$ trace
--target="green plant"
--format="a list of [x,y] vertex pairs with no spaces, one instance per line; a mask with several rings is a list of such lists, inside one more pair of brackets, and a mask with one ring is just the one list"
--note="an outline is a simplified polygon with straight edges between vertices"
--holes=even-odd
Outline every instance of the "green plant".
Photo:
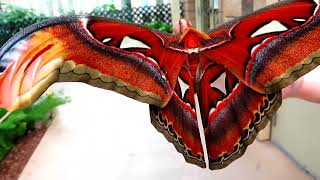
[[104,4],[104,5],[94,8],[95,9],[91,12],[100,11],[116,11],[117,10],[114,4]]
[[117,9],[114,4],[104,4],[104,5],[96,7],[97,8],[94,8],[90,14],[91,15],[105,16],[108,17],[108,15],[110,12],[114,13],[118,13],[122,12],[118,10]]
[[157,29],[157,30],[169,33],[172,33],[173,29],[172,31],[172,26],[169,24],[167,24],[163,22],[152,22],[148,23],[145,23],[144,25],[150,28]]
[[0,46],[4,43],[15,34],[24,28],[32,24],[42,20],[46,19],[47,17],[43,15],[37,15],[31,10],[26,9],[15,6],[3,4],[2,3],[1,8],[2,8],[0,12]]
[[[32,105],[26,108],[14,111],[8,116],[6,118],[3,122],[0,123],[0,162],[4,158],[7,153],[14,147],[17,140],[25,135],[27,131],[31,130],[35,128],[35,122],[42,122],[48,125],[51,121],[51,117],[50,112],[56,107],[65,103],[69,101],[69,97],[63,97],[56,93],[52,93],[42,97]],[[4,109],[0,109],[0,117],[3,117],[8,112]]]

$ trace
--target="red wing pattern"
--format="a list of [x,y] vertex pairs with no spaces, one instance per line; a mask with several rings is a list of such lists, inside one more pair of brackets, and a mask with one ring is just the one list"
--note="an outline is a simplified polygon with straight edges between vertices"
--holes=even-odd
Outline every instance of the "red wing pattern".
[[[209,157],[209,169],[219,169],[225,167],[244,153],[248,145],[252,143],[259,130],[263,128],[279,107],[281,103],[281,89],[312,69],[319,63],[320,19],[318,4],[311,0],[294,0],[280,3],[243,18],[233,21],[214,30],[207,35],[199,32],[191,28],[179,38],[136,25],[114,20],[94,17],[68,17],[51,19],[32,26],[18,34],[0,49],[0,108],[5,108],[11,111],[29,105],[37,98],[55,81],[80,81],[98,87],[115,91],[137,100],[151,104],[150,111],[152,123],[184,156],[186,161],[202,167],[206,166],[205,154]],[[201,145],[200,130],[203,128],[206,143]],[[200,111],[201,121],[197,116]],[[203,152],[206,144],[207,152]],[[200,101],[196,102],[195,95]],[[196,109],[199,102],[200,109]],[[199,127],[200,122],[204,127]]]
[[169,142],[174,142],[176,149],[183,154],[187,162],[199,165],[201,167],[206,167],[204,157],[203,148],[201,142],[198,125],[196,112],[194,95],[196,92],[196,88],[195,84],[196,80],[196,74],[198,59],[199,55],[195,54],[188,55],[188,61],[183,65],[179,74],[178,80],[172,97],[167,106],[163,108],[158,108],[150,105],[151,119],[153,124],[159,131],[164,133]]
[[92,17],[64,17],[50,20],[31,26],[13,38],[1,49],[0,58],[0,64],[2,71],[0,75],[0,108],[5,108],[9,110],[14,110],[29,105],[36,99],[53,83],[57,81],[65,82],[70,81],[84,82],[94,86],[115,91],[135,99],[154,105],[151,111],[153,123],[157,129],[165,135],[185,157],[188,161],[204,167],[203,151],[199,134],[195,112],[186,106],[173,91],[179,74],[183,74],[186,70],[180,71],[187,58],[188,54],[182,53],[178,46],[174,50],[166,47],[178,44],[179,39],[171,35],[153,31],[147,28],[114,20]]
[[320,37],[320,18],[318,5],[315,1],[298,0],[282,2],[266,8],[248,16],[235,20],[216,29],[209,33],[211,40],[204,40],[199,52],[202,56],[202,65],[197,86],[198,91],[202,119],[204,126],[210,169],[219,169],[225,167],[244,153],[248,145],[252,143],[257,134],[268,122],[281,104],[281,89],[291,83],[304,74],[310,71],[320,63],[319,43]]
[[186,161],[190,163],[195,164],[201,167],[205,168],[206,166],[204,158],[204,154],[200,138],[196,114],[195,110],[190,106],[180,99],[178,95],[175,92],[172,97],[167,106],[163,108],[159,108],[154,106],[150,106],[150,111],[151,121],[155,128],[165,136],[168,141],[173,143],[176,149],[181,153],[182,153]]
[[274,114],[281,105],[281,93],[271,94],[267,95],[259,93],[247,87],[225,68],[218,64],[210,61],[206,64],[203,65],[203,73],[200,80],[199,87],[199,99],[201,112],[205,134],[207,150],[209,158],[209,169],[220,169],[225,167],[238,158],[242,156],[245,151],[247,146],[253,142],[258,132],[265,127]]
[[278,91],[290,84],[298,78],[316,67],[320,62],[320,46],[319,41],[320,23],[319,6],[318,2],[311,0],[291,0],[272,5],[253,14],[233,21],[218,28],[209,33],[211,40],[206,42],[204,48],[202,49],[205,56],[225,66],[238,78],[248,86],[262,93],[273,93]]
[[186,55],[166,48],[166,41],[178,39],[168,35],[166,36],[143,27],[113,20],[91,17],[66,17],[53,19],[29,27],[9,41],[1,50],[0,57],[0,64],[2,71],[0,77],[0,107],[12,110],[23,107],[28,105],[42,93],[48,86],[57,81],[78,81],[85,82],[94,86],[113,90],[138,100],[162,107],[168,103],[173,92],[178,74],[182,65],[186,59]]

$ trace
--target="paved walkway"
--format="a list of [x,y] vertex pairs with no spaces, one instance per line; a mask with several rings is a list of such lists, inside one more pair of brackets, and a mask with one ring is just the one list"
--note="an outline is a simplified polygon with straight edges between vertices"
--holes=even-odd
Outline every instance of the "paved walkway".
[[55,88],[65,88],[65,94],[71,96],[72,102],[58,109],[58,115],[22,174],[19,180],[98,180],[102,179],[115,180],[165,180],[215,180],[219,179],[230,180],[271,180],[282,180],[286,179],[295,180],[307,180],[312,178],[308,176],[271,143],[267,142],[256,142],[250,146],[243,157],[223,170],[215,171],[204,170],[192,165],[185,163],[183,157],[174,149],[173,145],[167,142],[162,134],[158,133],[149,121],[148,105],[137,102],[112,92],[98,89],[82,84],[69,84],[65,86],[58,84]]

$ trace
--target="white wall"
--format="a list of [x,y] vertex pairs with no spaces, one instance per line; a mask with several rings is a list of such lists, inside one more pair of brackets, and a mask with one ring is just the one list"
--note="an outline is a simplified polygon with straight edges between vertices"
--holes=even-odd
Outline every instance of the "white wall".
[[302,165],[309,171],[320,179],[320,104],[315,104],[309,103],[304,101],[295,99],[283,101],[283,105],[279,110],[275,126],[272,127],[272,141],[277,144],[286,151],[297,161]]

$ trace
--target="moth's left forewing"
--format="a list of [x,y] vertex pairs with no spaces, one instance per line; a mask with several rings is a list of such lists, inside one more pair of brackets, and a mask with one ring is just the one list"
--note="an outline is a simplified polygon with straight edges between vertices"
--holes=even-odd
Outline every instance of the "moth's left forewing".
[[306,0],[296,0],[294,1],[285,1],[268,7],[248,16],[233,21],[221,27],[208,34],[213,38],[202,48],[205,56],[223,65],[239,78],[243,83],[257,91],[263,93],[273,93],[278,91],[287,86],[303,75],[316,67],[320,62],[320,34],[320,14],[318,1]]
[[67,82],[72,81],[84,82],[94,86],[115,91],[137,100],[158,106],[163,107],[168,103],[172,95],[180,69],[186,58],[185,54],[167,48],[167,44],[171,41],[178,41],[178,38],[149,29],[145,27],[120,21],[103,18],[83,16],[79,17],[66,17],[52,18],[32,25],[16,35],[3,46],[0,50],[0,107],[9,110],[13,110],[30,105],[35,100],[53,83],[57,81]]
[[99,20],[90,20],[86,27],[94,37],[107,46],[112,46],[117,47],[123,50],[127,53],[132,53],[132,55],[138,55],[143,57],[147,59],[151,65],[153,65],[157,68],[163,73],[161,77],[167,80],[171,87],[175,87],[178,75],[182,65],[186,59],[186,54],[175,51],[169,48],[168,47],[171,42],[174,42],[180,39],[169,34],[163,33],[146,28],[131,24],[119,22],[109,22],[106,20],[103,21]]
[[[171,42],[176,42],[180,39],[169,34],[149,29],[145,27],[139,26],[132,24],[114,21],[102,20],[96,19],[98,20],[91,20],[86,26],[88,30],[96,39],[108,46],[112,46],[117,47],[126,51],[134,53],[139,53],[144,56],[145,56],[155,64],[155,65],[160,67],[168,77],[173,86],[177,76],[182,65],[186,59],[186,54],[180,53],[169,48],[168,47]],[[176,67],[178,71],[174,70]]]
[[[82,19],[82,26],[84,26],[88,32],[89,36],[96,40],[98,44],[103,47],[113,48],[121,54],[125,54],[129,58],[137,56],[142,58],[147,62],[149,66],[152,66],[160,72],[161,72],[161,78],[167,82],[170,89],[175,87],[178,75],[182,65],[186,59],[186,54],[181,53],[168,48],[168,43],[176,41],[179,39],[169,34],[164,33],[133,24],[117,21],[105,19],[93,18],[86,22],[86,19]],[[136,71],[145,71],[144,67],[137,64]],[[169,99],[166,99],[163,105],[166,104]],[[144,86],[142,81],[141,86]],[[119,54],[115,55],[119,57]],[[172,94],[170,91],[170,97]],[[144,80],[140,78],[140,80]]]

